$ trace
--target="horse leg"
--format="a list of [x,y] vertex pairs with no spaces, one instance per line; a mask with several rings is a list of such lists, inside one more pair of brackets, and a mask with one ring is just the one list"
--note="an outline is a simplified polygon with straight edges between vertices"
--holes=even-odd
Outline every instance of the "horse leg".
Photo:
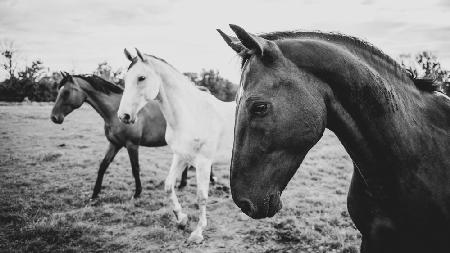
[[351,218],[362,235],[362,241],[360,251],[361,253],[384,252],[398,252],[398,240],[396,240],[395,226],[391,219],[390,219],[380,207],[380,204],[368,192],[367,186],[356,166],[355,166],[347,199],[347,206]]
[[197,225],[194,231],[193,231],[188,239],[189,242],[199,243],[204,239],[202,234],[203,230],[207,225],[206,212],[206,205],[208,197],[209,183],[212,162],[208,159],[197,159],[196,164],[197,193],[200,214],[199,215],[199,220]]
[[178,189],[180,189],[184,188],[187,184],[187,174],[188,170],[190,167],[191,166],[186,166],[182,174],[180,183],[178,187]]
[[127,145],[127,149],[132,169],[132,174],[135,180],[135,194],[134,192],[133,198],[139,198],[142,191],[142,188],[140,178],[139,156],[138,155],[138,146],[136,145]]
[[375,218],[372,223],[371,230],[369,234],[363,234],[361,246],[360,251],[362,253],[377,253],[381,252],[384,253],[407,252],[412,252],[409,250],[401,250],[399,238],[397,235],[392,222],[391,219],[384,217],[380,216]]
[[182,171],[187,165],[185,161],[181,159],[180,155],[174,154],[168,176],[165,180],[165,189],[166,193],[168,193],[170,198],[173,205],[173,212],[177,220],[178,226],[183,228],[187,225],[188,218],[186,214],[182,212],[182,208],[179,202],[175,192],[175,185],[176,179]]
[[372,205],[368,200],[366,193],[367,187],[361,175],[356,166],[354,166],[354,171],[352,177],[350,186],[347,198],[347,208],[350,216],[352,220],[355,224],[357,228],[363,236],[369,233],[370,229],[370,223],[373,218],[370,210]]
[[[188,169],[189,169],[193,166],[187,166],[183,172],[181,178],[180,185],[179,183],[178,189],[180,189],[184,188],[187,184],[187,175]],[[211,165],[210,182],[214,186],[217,180],[217,179],[214,175],[212,170],[212,166]]]
[[213,167],[211,166],[210,178],[210,182],[212,185],[216,185],[215,184],[217,180],[218,179],[214,176],[212,168],[213,170]]
[[117,146],[110,142],[106,153],[105,156],[100,164],[96,181],[95,185],[91,199],[95,199],[98,198],[98,194],[100,193],[103,179],[106,170],[116,155],[117,153],[121,148],[120,146]]

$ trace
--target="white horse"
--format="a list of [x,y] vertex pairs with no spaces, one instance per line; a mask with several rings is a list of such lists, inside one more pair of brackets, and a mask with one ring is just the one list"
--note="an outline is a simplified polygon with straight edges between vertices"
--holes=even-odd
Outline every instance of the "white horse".
[[137,57],[133,58],[125,48],[125,55],[132,62],[125,76],[125,87],[118,112],[119,118],[125,123],[134,123],[137,119],[138,112],[143,108],[146,103],[152,100],[156,100],[160,106],[167,123],[165,138],[168,144],[174,153],[169,173],[165,181],[165,190],[169,195],[173,205],[173,211],[179,226],[184,227],[188,219],[186,214],[182,212],[182,208],[175,193],[175,181],[187,164],[196,167],[197,193],[200,212],[197,226],[187,241],[198,243],[203,240],[202,232],[207,224],[206,213],[210,173],[212,164],[219,163],[230,163],[233,141],[235,102],[222,102],[212,95],[198,89],[182,74],[162,59],[149,55],[143,55],[137,50]]

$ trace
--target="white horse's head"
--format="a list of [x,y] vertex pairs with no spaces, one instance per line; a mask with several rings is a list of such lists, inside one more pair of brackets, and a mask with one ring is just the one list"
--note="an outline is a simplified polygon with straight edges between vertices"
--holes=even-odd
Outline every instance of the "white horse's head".
[[118,116],[121,121],[127,124],[134,123],[137,119],[138,112],[151,100],[153,100],[158,96],[162,82],[160,76],[155,69],[150,66],[152,66],[146,56],[140,53],[140,51],[136,49],[137,53],[137,57],[132,57],[126,48],[124,51],[125,55],[131,62],[127,72],[124,77],[125,87],[118,111]]

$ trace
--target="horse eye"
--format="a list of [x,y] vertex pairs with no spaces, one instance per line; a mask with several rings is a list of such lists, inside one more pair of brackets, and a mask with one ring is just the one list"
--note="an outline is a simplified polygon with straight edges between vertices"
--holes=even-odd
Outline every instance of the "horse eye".
[[254,104],[253,104],[250,111],[251,111],[251,113],[257,116],[263,116],[267,113],[268,109],[268,104],[266,103],[256,103]]
[[65,99],[66,99],[70,96],[70,92],[68,90],[64,90],[62,93],[62,97]]
[[145,80],[147,78],[144,76],[139,76],[138,79],[139,82],[141,82]]

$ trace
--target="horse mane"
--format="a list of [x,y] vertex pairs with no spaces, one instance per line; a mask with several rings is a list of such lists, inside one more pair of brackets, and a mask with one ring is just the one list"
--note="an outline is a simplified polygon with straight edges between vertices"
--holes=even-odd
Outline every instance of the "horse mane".
[[[392,65],[397,72],[403,74],[403,77],[409,77],[409,78],[419,90],[424,91],[430,92],[437,91],[438,84],[434,79],[431,83],[430,79],[420,78],[416,77],[401,65],[395,60],[381,50],[370,43],[359,38],[335,32],[307,31],[298,30],[296,31],[278,31],[266,33],[258,34],[262,38],[273,41],[286,39],[307,38],[317,38],[329,41],[342,42],[350,44],[358,47],[368,51],[370,54],[375,55],[381,59]],[[243,58],[243,65],[247,59]]]
[[78,75],[74,77],[78,77],[84,80],[90,84],[93,88],[106,94],[110,94],[110,92],[112,92],[118,94],[122,94],[124,90],[121,86],[117,85],[106,80],[96,75]]
[[439,88],[440,83],[435,80],[436,79],[426,78],[418,78],[412,77],[412,80],[417,87],[422,90],[430,92],[436,91],[440,91]]
[[123,93],[123,88],[120,86],[110,82],[96,75],[68,75],[63,78],[58,86],[58,89],[65,84],[65,83],[74,80],[71,78],[75,77],[79,78],[87,82],[88,83],[96,90],[109,95],[112,91],[112,93],[121,94]]
[[57,86],[58,91],[62,86],[64,86],[64,84],[72,80],[72,76],[70,75],[63,75],[63,78],[62,79]]

